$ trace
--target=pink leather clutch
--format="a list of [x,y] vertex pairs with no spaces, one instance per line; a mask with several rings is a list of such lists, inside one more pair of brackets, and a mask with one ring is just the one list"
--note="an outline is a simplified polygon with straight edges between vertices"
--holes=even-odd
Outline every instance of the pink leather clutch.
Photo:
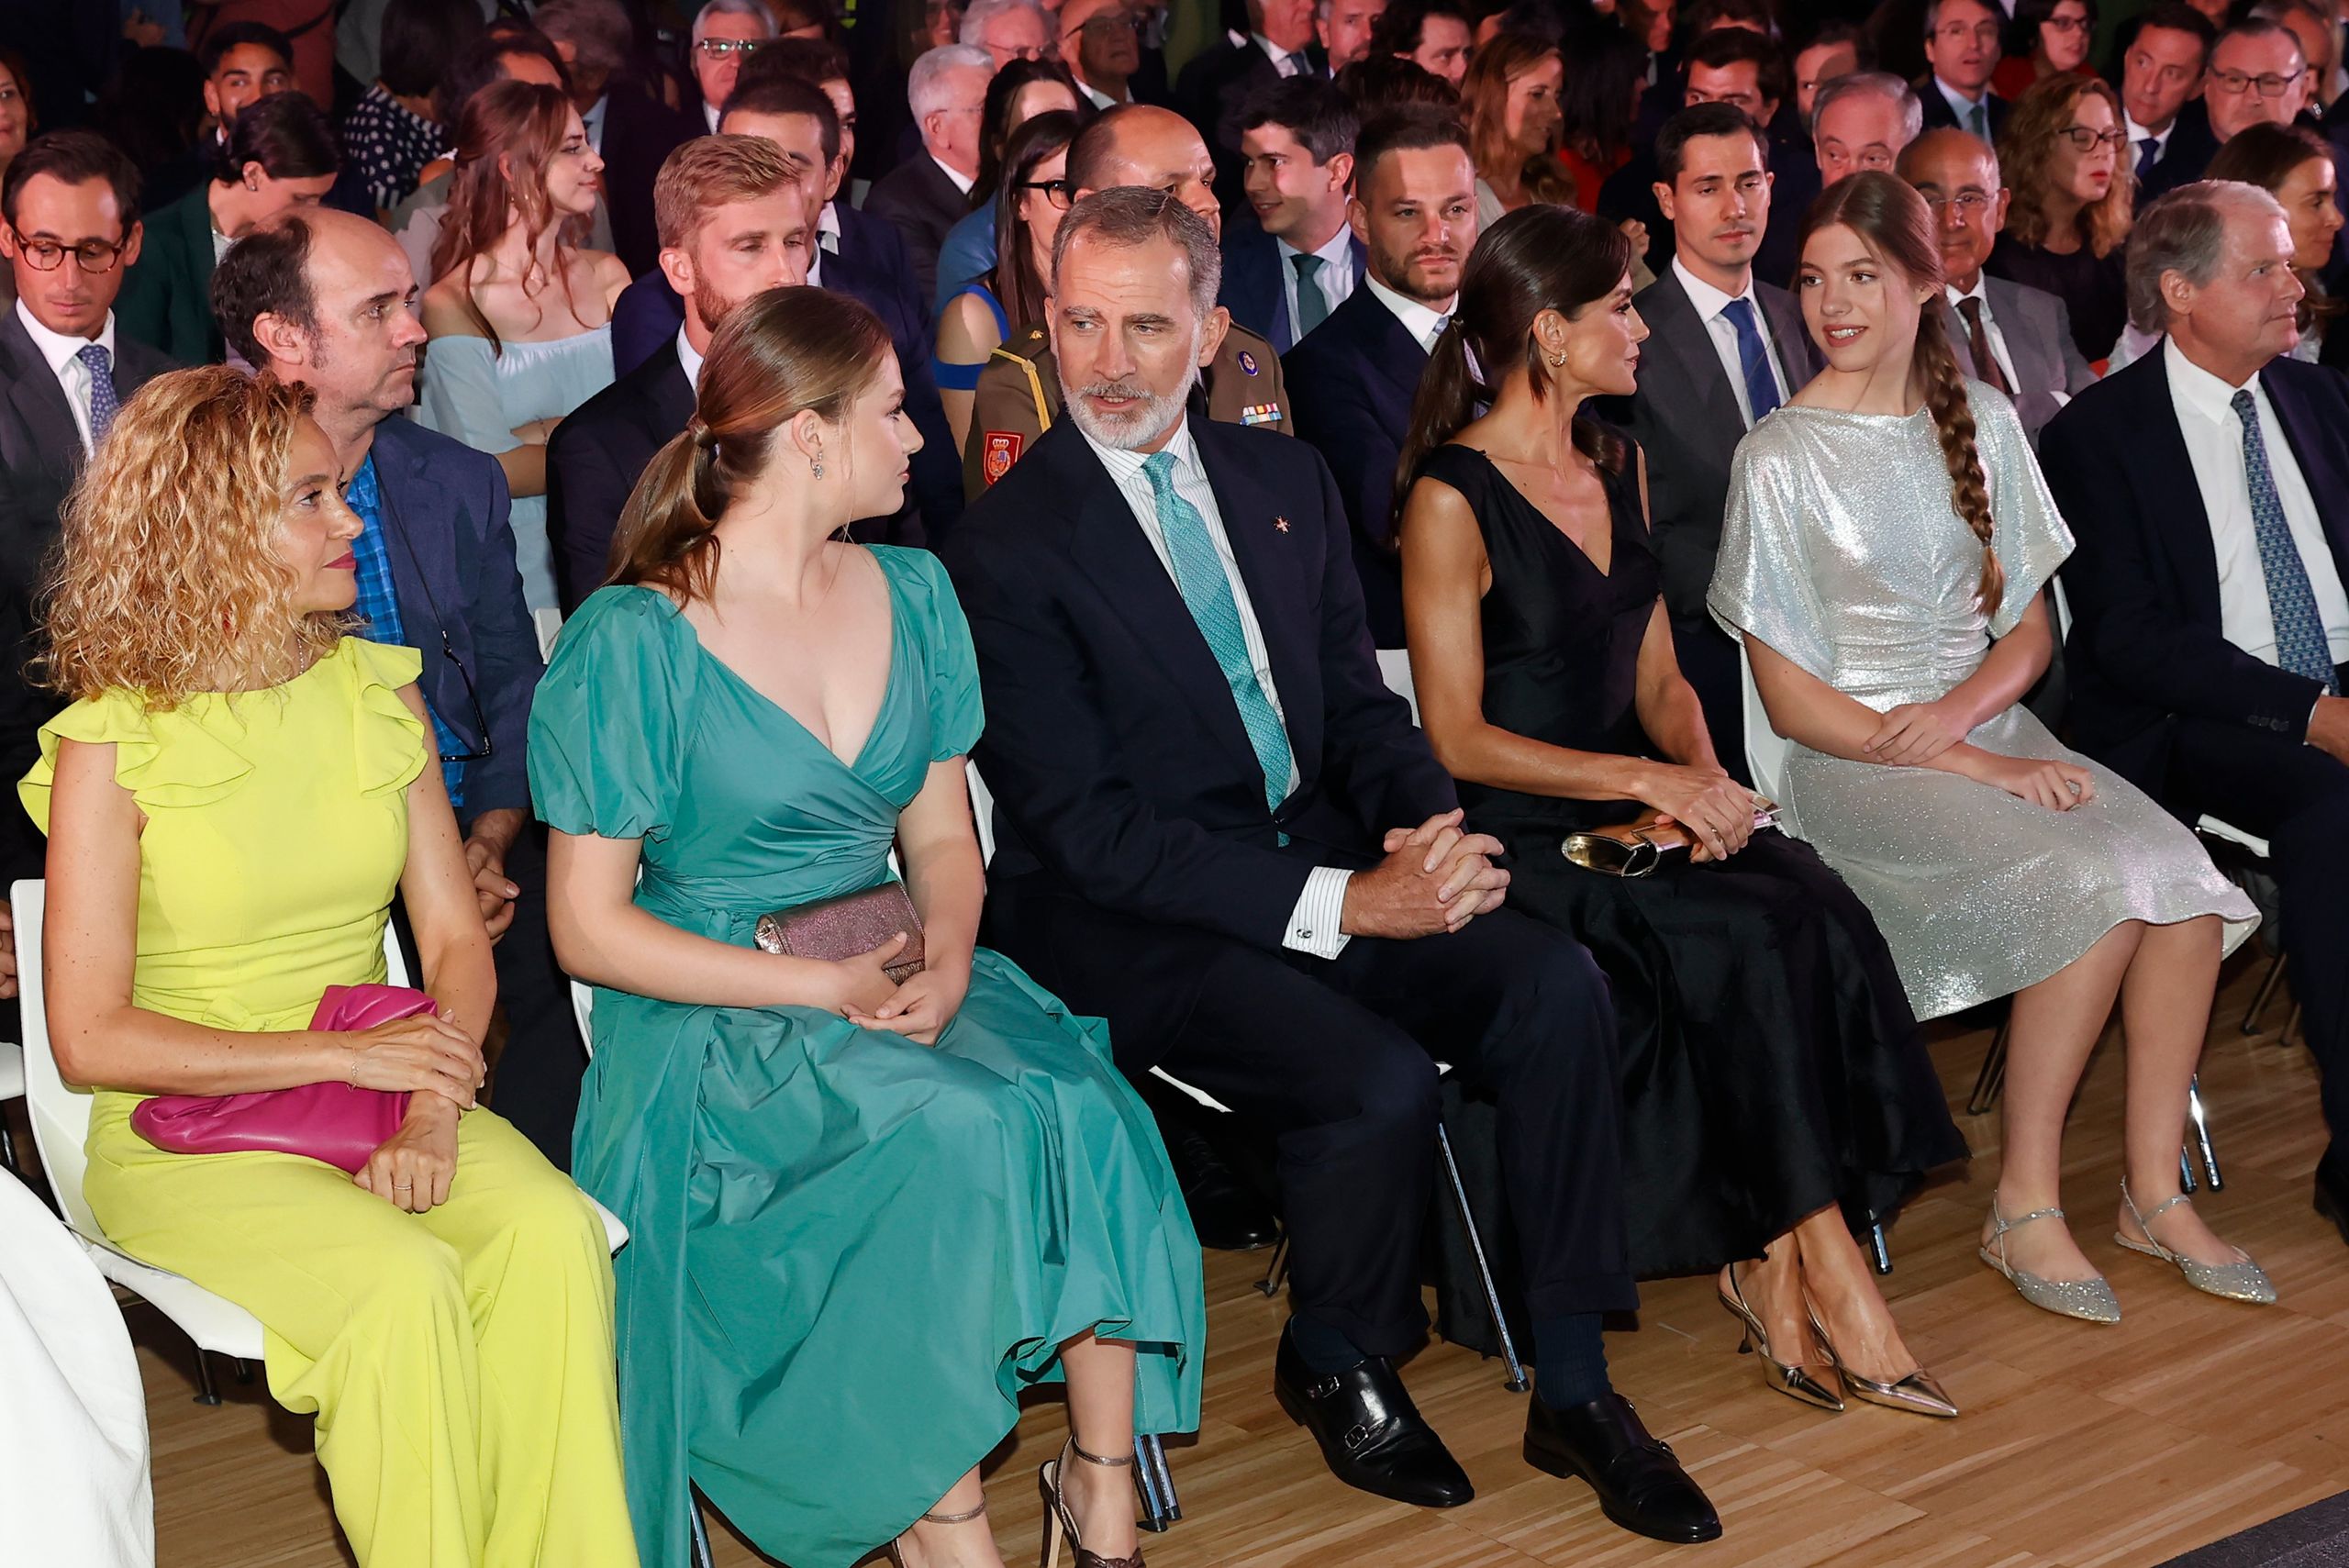
[[[142,1102],[133,1112],[132,1128],[156,1147],[172,1152],[203,1154],[239,1151],[273,1151],[316,1159],[356,1175],[376,1150],[399,1131],[408,1106],[409,1094],[356,1088],[342,1083],[319,1083],[294,1088],[218,1096],[161,1095]],[[327,988],[309,1027],[316,1031],[353,1032],[438,1009],[430,996],[410,988],[371,984]]]

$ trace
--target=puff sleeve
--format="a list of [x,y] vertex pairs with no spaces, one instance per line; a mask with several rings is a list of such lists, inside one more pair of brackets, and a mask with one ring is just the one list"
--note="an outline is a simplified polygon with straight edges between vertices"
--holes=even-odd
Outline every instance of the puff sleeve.
[[1774,432],[1767,421],[1740,443],[1734,454],[1719,553],[1707,600],[1708,608],[1733,641],[1750,634],[1810,674],[1831,681],[1834,660],[1824,628],[1828,620],[1816,591],[1804,534],[1805,517],[1789,453],[1770,439]]
[[611,586],[592,594],[565,626],[534,698],[529,732],[528,766],[535,810],[547,826],[567,833],[618,840],[662,839],[674,824],[680,787],[679,768],[695,695],[695,663],[678,655],[688,631],[673,602],[655,589]]
[[2015,630],[2033,598],[2045,587],[2074,548],[2074,539],[2054,499],[2010,401],[1992,387],[1970,382],[1966,389],[1976,418],[1977,451],[1985,467],[1993,516],[1992,546],[2005,575],[2002,596],[1987,629],[1994,639]]

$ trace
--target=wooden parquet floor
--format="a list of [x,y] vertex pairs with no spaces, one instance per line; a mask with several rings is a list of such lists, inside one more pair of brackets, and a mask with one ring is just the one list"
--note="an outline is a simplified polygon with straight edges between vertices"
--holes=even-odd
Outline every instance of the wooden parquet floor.
[[[1498,1364],[1434,1342],[1406,1371],[1417,1400],[1470,1473],[1480,1494],[1468,1507],[1439,1514],[1386,1503],[1339,1485],[1271,1398],[1268,1370],[1284,1308],[1252,1289],[1264,1255],[1208,1254],[1209,1348],[1204,1429],[1168,1448],[1186,1518],[1167,1536],[1144,1539],[1152,1568],[1491,1568],[1749,1565],[1753,1568],[2139,1568],[2349,1487],[2349,1250],[2310,1209],[2309,1174],[2323,1141],[2306,1052],[2276,1043],[2284,998],[2255,1041],[2235,1030],[2260,963],[2244,954],[2232,964],[2201,1079],[2215,1120],[2226,1190],[2207,1202],[2219,1229],[2254,1251],[2279,1285],[2281,1307],[2254,1309],[2196,1296],[2173,1273],[2116,1248],[2108,1223],[2117,1185],[2121,1051],[2108,1038],[2074,1111],[2067,1195],[2086,1250],[2114,1281],[2127,1316],[2117,1329],[2075,1324],[2030,1309],[1974,1257],[1973,1237],[1988,1197],[1988,1161],[1927,1188],[1893,1231],[1897,1271],[1885,1283],[1907,1335],[1966,1412],[1947,1424],[1857,1406],[1839,1418],[1766,1392],[1703,1279],[1650,1284],[1637,1331],[1609,1336],[1616,1380],[1698,1476],[1725,1516],[1726,1538],[1704,1548],[1662,1548],[1620,1532],[1599,1517],[1586,1489],[1531,1472],[1517,1455],[1525,1405],[1503,1387]],[[260,1385],[228,1386],[223,1408],[196,1407],[187,1345],[150,1308],[128,1308],[149,1387],[161,1561],[165,1568],[330,1568],[346,1562],[308,1448],[307,1423],[273,1408]],[[1034,1562],[1041,1532],[1034,1469],[1063,1440],[1061,1407],[1039,1402],[992,1462],[988,1496],[1010,1568]],[[1945,1030],[1934,1049],[1953,1105],[1963,1102],[1989,1037]],[[763,1561],[719,1527],[716,1555],[729,1568]],[[1978,1158],[1996,1152],[1993,1118],[1961,1119]]]

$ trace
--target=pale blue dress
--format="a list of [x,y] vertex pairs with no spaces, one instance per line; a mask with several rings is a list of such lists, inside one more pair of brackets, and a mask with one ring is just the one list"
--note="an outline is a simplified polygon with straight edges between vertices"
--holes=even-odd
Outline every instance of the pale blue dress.
[[[512,431],[539,419],[566,416],[615,380],[609,326],[605,325],[563,339],[493,344],[486,339],[464,335],[439,336],[428,344],[415,417],[418,423],[493,456],[524,445]],[[559,606],[551,566],[544,495],[513,497],[510,517],[526,600],[533,613]]]

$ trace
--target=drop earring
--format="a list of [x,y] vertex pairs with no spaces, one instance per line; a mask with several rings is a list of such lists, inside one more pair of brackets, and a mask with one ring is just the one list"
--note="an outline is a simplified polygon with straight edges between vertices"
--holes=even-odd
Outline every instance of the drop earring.
[[821,480],[824,475],[824,466],[819,454],[811,459],[811,477],[816,480]]

